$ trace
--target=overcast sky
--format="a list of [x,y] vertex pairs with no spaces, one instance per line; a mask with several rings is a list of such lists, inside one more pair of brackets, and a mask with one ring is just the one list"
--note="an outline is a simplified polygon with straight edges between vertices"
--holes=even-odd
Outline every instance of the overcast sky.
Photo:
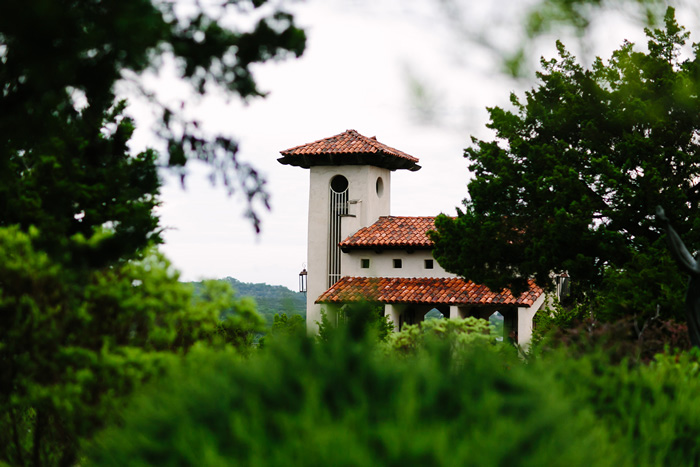
[[[183,281],[230,276],[245,282],[262,282],[297,289],[298,274],[305,264],[309,170],[278,164],[279,151],[353,129],[421,159],[419,172],[395,171],[392,175],[392,215],[428,216],[443,213],[452,214],[467,194],[468,169],[462,154],[471,136],[488,137],[486,106],[506,105],[510,91],[522,92],[529,83],[512,81],[498,71],[498,57],[491,49],[479,45],[448,27],[435,0],[391,1],[311,0],[293,5],[297,22],[307,30],[307,50],[301,59],[268,64],[256,68],[256,79],[269,96],[244,105],[215,93],[198,103],[194,113],[210,132],[221,132],[240,141],[240,158],[255,165],[266,176],[273,210],[263,213],[262,234],[256,235],[249,221],[243,218],[244,201],[238,196],[228,197],[222,186],[212,187],[206,177],[211,169],[191,164],[185,190],[167,173],[159,215],[166,229],[163,250],[181,272]],[[635,29],[602,25],[595,34],[606,55],[621,43]],[[140,129],[134,141],[134,149],[153,144],[147,110],[136,102],[130,107]],[[180,98],[185,89],[169,82],[164,70],[158,86],[165,97]],[[512,12],[489,31],[505,41],[515,38],[507,32],[516,14]],[[475,25],[499,14],[498,2],[492,2],[490,11],[471,10]],[[541,53],[552,55],[553,43],[551,39]],[[502,0],[501,5],[519,4]]]

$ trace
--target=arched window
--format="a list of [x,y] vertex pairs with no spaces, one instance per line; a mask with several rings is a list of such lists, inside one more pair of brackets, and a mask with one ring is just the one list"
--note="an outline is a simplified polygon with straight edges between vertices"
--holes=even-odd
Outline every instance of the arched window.
[[329,234],[328,255],[329,259],[328,266],[328,287],[330,287],[340,279],[341,267],[341,251],[338,245],[341,240],[341,216],[348,214],[349,184],[347,178],[342,175],[336,175],[331,180],[329,186]]

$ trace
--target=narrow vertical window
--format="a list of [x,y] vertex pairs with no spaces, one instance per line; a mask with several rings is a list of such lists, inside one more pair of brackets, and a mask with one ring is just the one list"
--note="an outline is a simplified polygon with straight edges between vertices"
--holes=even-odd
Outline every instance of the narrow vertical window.
[[336,175],[330,180],[329,193],[329,221],[328,266],[328,288],[340,280],[341,266],[341,251],[338,243],[342,240],[341,235],[341,217],[347,214],[348,210],[348,179],[341,175]]
[[426,259],[425,262],[425,269],[433,269],[434,267],[433,260],[431,259]]
[[361,268],[366,269],[370,267],[370,259],[361,259]]
[[396,269],[402,268],[402,260],[400,259],[393,259],[393,267]]

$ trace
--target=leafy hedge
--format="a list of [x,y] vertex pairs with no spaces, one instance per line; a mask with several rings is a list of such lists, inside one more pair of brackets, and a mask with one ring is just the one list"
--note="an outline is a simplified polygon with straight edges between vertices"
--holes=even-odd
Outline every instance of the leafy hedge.
[[700,436],[700,367],[696,354],[662,357],[649,366],[612,365],[604,353],[574,359],[558,350],[527,363],[510,351],[502,351],[503,344],[474,345],[455,353],[453,341],[430,339],[425,351],[408,358],[381,351],[368,339],[352,338],[353,330],[337,333],[325,343],[299,337],[284,341],[278,339],[245,361],[221,352],[202,350],[190,354],[181,366],[173,367],[167,376],[136,397],[119,425],[102,432],[86,452],[90,463],[105,465],[146,465],[154,463],[176,465],[506,465],[691,465],[700,462],[697,440]]

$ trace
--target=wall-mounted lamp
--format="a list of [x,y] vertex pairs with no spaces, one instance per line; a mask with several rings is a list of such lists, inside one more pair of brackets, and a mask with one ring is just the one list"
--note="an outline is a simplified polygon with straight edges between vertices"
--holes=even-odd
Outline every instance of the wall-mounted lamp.
[[307,291],[307,271],[305,267],[304,268],[299,274],[299,292],[306,293]]

